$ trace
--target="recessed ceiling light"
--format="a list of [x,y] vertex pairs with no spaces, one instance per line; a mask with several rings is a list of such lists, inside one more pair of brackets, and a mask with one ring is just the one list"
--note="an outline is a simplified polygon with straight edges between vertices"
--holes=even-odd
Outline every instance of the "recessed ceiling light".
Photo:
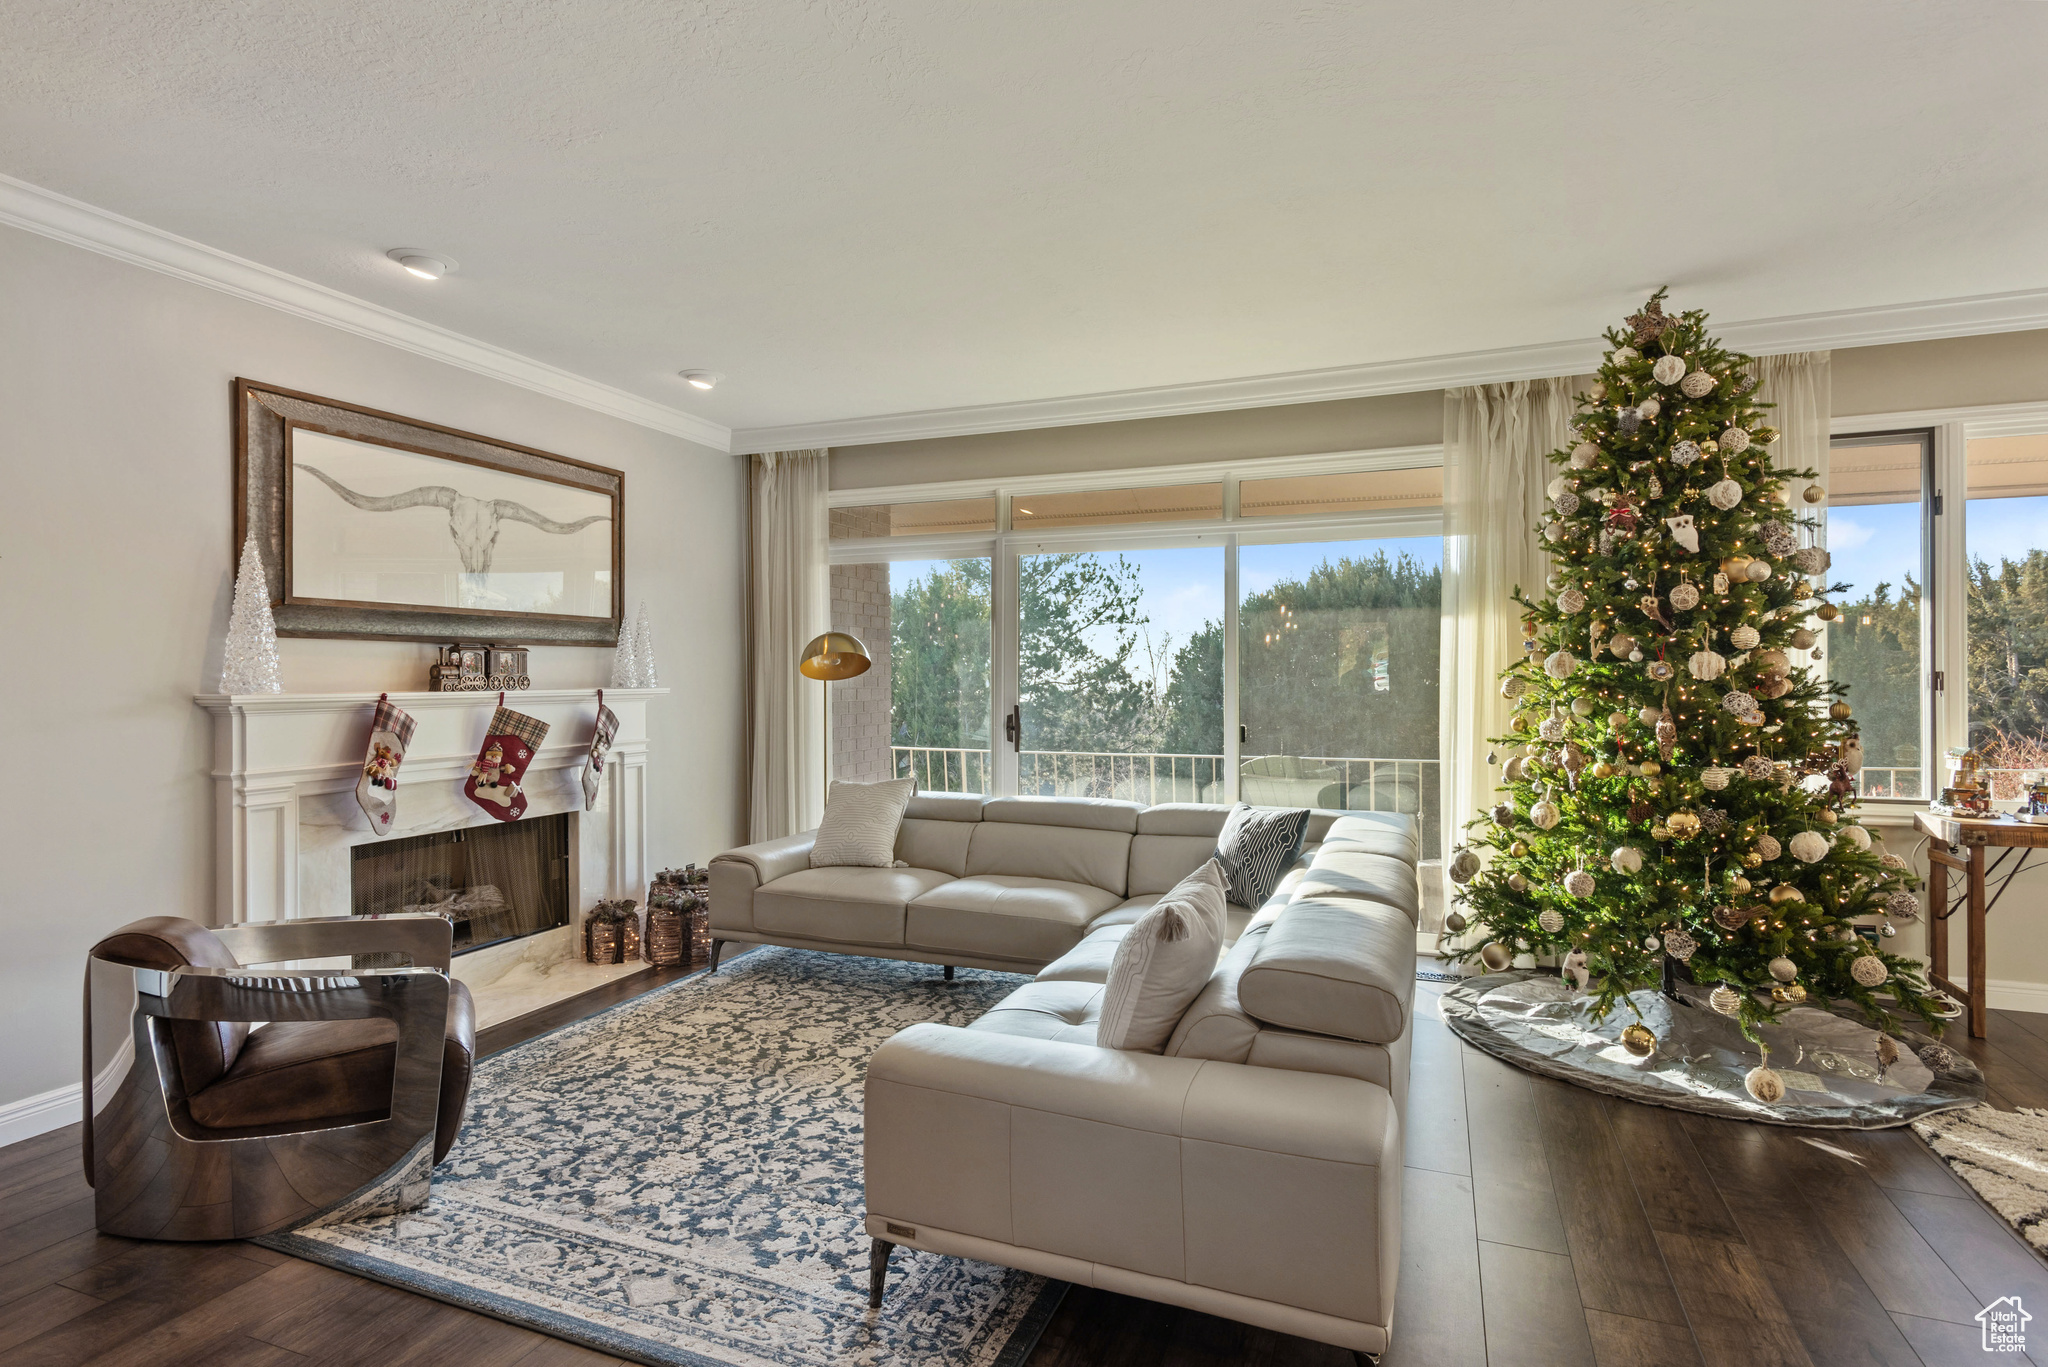
[[711,390],[723,377],[715,372],[692,369],[679,372],[681,378],[694,387],[703,390]]
[[418,249],[401,248],[388,251],[386,255],[415,277],[426,280],[437,280],[458,270],[457,263],[450,258],[430,254]]

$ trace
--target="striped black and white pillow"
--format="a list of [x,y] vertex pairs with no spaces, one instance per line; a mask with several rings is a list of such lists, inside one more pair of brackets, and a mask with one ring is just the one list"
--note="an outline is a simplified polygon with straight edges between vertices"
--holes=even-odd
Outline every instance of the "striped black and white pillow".
[[811,868],[855,866],[890,867],[894,861],[894,848],[907,805],[917,788],[914,777],[868,783],[834,780],[830,786],[826,810],[815,837],[810,860]]
[[1226,874],[1231,902],[1256,910],[1268,899],[1286,870],[1300,854],[1311,812],[1307,809],[1286,810],[1238,804],[1229,815],[1220,834],[1215,857]]

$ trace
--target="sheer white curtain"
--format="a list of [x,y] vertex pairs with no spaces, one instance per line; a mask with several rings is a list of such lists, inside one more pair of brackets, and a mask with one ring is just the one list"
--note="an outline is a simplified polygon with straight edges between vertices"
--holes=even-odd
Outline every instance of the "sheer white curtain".
[[1575,397],[1592,386],[1592,375],[1449,389],[1445,394],[1443,737],[1445,850],[1459,842],[1464,824],[1491,802],[1499,769],[1486,763],[1488,738],[1507,732],[1512,708],[1499,694],[1498,673],[1522,657],[1521,608],[1509,595],[1518,586],[1529,596],[1541,596],[1549,566],[1535,533],[1545,511],[1545,487],[1556,472],[1543,457],[1566,444]]
[[[1781,469],[1815,469],[1824,485],[1829,471],[1831,408],[1831,353],[1825,351],[1758,357],[1755,363],[1761,400],[1775,405],[1765,419],[1782,433],[1771,449],[1774,466]],[[1809,512],[1806,504],[1794,504],[1796,512]]]
[[[1831,352],[1815,352],[1758,357],[1755,363],[1761,400],[1774,405],[1764,420],[1781,434],[1769,450],[1774,466],[1779,469],[1813,469],[1824,488],[1828,479],[1831,430]],[[1818,664],[1807,651],[1792,651],[1792,663],[1799,668]],[[1802,518],[1822,511],[1799,500],[1795,492],[1792,508]],[[1816,543],[1825,545],[1825,518]],[[1795,487],[1803,487],[1804,481],[1795,481]]]
[[803,677],[798,670],[801,649],[830,624],[827,537],[828,452],[820,449],[757,454],[751,464],[751,766],[749,840],[760,841],[815,828],[823,809],[822,769],[825,741],[823,685]]

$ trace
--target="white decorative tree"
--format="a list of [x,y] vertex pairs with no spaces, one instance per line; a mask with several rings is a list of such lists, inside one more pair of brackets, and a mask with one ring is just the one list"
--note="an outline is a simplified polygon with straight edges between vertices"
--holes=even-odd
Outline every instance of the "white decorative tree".
[[635,683],[637,687],[649,688],[658,687],[658,674],[653,652],[653,635],[647,606],[644,601],[640,606],[634,629]]
[[633,623],[629,620],[622,620],[620,631],[614,657],[613,669],[609,686],[618,689],[630,689],[638,686],[638,664],[635,646]]
[[252,532],[242,550],[225,646],[221,692],[231,695],[283,692],[276,634],[266,576]]

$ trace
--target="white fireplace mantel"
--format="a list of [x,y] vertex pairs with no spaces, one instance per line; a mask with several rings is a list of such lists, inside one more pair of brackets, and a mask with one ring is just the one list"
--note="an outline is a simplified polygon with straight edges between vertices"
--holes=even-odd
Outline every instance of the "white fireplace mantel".
[[[350,914],[349,850],[356,845],[491,822],[460,792],[499,697],[495,692],[407,692],[388,695],[418,723],[398,775],[396,826],[382,838],[371,827],[353,798],[377,697],[363,694],[204,695],[194,699],[214,721],[216,915],[218,924]],[[596,715],[597,689],[531,690],[505,694],[506,705],[549,724],[549,733],[527,770],[528,817],[575,812],[572,907],[578,915],[599,897],[643,897],[647,881],[647,703],[668,689],[603,690],[619,722],[595,810],[585,813],[581,777]]]

